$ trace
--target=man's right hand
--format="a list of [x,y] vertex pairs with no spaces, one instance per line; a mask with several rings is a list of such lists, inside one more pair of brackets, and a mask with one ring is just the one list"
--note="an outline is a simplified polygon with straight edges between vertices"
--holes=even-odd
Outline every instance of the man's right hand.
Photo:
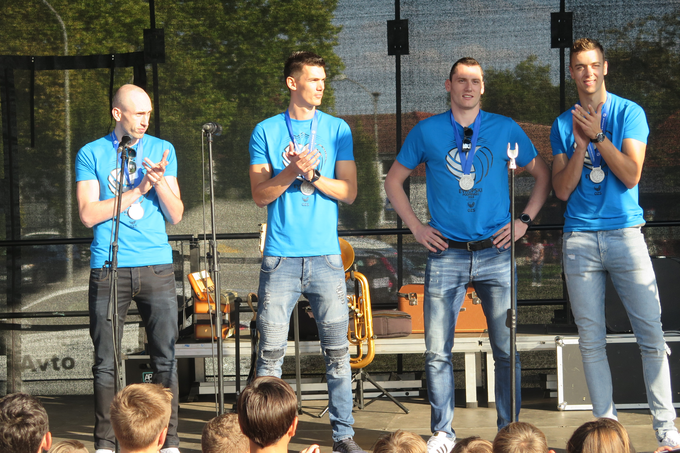
[[590,141],[589,137],[585,133],[575,117],[573,117],[572,120],[573,131],[575,142],[577,149],[583,149],[587,148]]
[[428,225],[423,225],[421,222],[420,227],[416,227],[412,232],[417,241],[427,248],[430,252],[445,251],[448,247],[448,242],[440,232]]

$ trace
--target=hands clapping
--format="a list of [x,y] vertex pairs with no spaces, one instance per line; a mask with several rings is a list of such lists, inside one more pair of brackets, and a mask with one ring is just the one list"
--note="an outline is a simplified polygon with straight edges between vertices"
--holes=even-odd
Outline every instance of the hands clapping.
[[320,160],[320,154],[317,149],[311,151],[306,147],[300,150],[296,149],[295,145],[290,141],[286,157],[287,157],[290,162],[289,167],[307,180],[311,180],[314,175],[314,170],[318,167]]
[[147,157],[144,160],[142,164],[146,172],[144,178],[140,184],[140,190],[145,194],[153,187],[164,181],[164,174],[166,167],[168,164],[167,158],[169,154],[169,150],[166,149],[160,162],[155,163]]

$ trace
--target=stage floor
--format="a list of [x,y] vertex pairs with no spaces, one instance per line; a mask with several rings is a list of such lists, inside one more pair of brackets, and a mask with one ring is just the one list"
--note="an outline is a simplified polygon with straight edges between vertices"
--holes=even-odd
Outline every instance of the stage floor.
[[[395,404],[383,398],[369,404],[362,410],[354,410],[356,441],[369,452],[379,437],[385,433],[400,429],[413,431],[427,439],[430,434],[430,407],[426,399],[416,397],[399,399],[411,412],[404,414]],[[550,448],[563,453],[566,442],[576,427],[592,418],[591,413],[586,411],[558,412],[556,398],[544,398],[541,389],[524,389],[520,420],[534,424],[545,432]],[[92,429],[94,417],[92,396],[50,396],[41,398],[49,414],[51,431],[56,441],[67,439],[79,439],[93,453]],[[315,417],[325,405],[325,400],[302,401],[305,414],[301,415],[297,433],[289,447],[289,451],[298,452],[313,442],[320,444],[322,453],[331,453],[332,443],[328,414],[321,418]],[[215,416],[215,404],[212,396],[204,395],[197,402],[180,403],[179,424],[182,453],[199,453],[201,432],[206,421]],[[453,425],[459,438],[475,435],[492,440],[496,433],[496,411],[486,407],[472,408],[456,407]],[[655,451],[656,441],[651,427],[652,421],[648,411],[619,411],[619,418],[628,431],[638,453]],[[233,400],[227,399],[227,408],[231,409]],[[460,394],[460,401],[464,400],[464,394]]]

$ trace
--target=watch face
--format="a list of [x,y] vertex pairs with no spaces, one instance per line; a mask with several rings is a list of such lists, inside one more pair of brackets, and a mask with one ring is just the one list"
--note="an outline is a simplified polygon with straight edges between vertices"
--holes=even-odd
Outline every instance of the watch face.
[[591,142],[595,143],[599,143],[603,142],[606,137],[604,133],[600,132],[602,133],[598,133],[594,139],[591,139]]
[[520,215],[520,219],[523,223],[528,224],[531,222],[531,219],[529,215],[525,213],[524,213]]

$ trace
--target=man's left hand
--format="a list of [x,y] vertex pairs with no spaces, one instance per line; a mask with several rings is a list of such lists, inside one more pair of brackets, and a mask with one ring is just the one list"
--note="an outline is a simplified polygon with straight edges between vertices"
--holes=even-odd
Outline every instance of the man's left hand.
[[602,108],[605,102],[601,102],[595,109],[590,104],[587,106],[587,110],[582,106],[577,104],[572,112],[575,123],[579,125],[584,134],[590,139],[595,139],[598,133],[602,132],[601,127],[601,120]]
[[151,161],[148,157],[144,159],[143,165],[147,172],[145,176],[148,178],[149,183],[153,186],[160,182],[164,180],[164,174],[166,167],[168,164],[167,158],[169,154],[169,150],[166,149],[162,157],[162,159],[159,163],[155,163]]
[[[505,249],[510,245],[511,226],[509,222],[499,230],[493,235],[494,239],[493,240],[494,245],[498,248]],[[523,237],[527,230],[528,226],[524,223],[519,220],[520,219],[515,219],[515,241]]]

